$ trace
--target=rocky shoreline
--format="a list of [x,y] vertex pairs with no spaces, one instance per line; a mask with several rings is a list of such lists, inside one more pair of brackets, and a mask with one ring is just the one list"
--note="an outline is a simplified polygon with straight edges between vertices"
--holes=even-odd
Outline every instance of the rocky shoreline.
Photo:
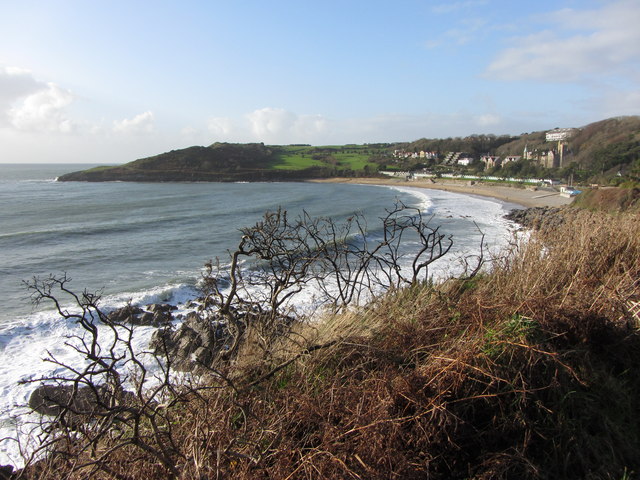
[[569,209],[557,207],[534,207],[525,209],[513,209],[504,217],[518,224],[525,228],[537,230],[549,228],[555,228],[563,224],[567,221],[566,215]]

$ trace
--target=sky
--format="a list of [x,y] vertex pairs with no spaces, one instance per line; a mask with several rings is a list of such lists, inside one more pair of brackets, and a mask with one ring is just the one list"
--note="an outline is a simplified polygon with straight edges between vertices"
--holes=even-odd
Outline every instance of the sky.
[[300,143],[318,145],[414,141],[420,138],[441,138],[482,134],[517,134],[560,127],[579,127],[609,117],[640,114],[640,0],[539,0],[532,2],[505,0],[266,0],[134,0],[0,0],[0,163],[90,163],[117,164],[179,148],[223,142]]

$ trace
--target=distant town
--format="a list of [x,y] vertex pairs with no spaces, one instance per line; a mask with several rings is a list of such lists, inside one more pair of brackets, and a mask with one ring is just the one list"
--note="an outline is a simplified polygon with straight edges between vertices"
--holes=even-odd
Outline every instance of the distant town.
[[[502,156],[487,154],[483,155],[478,158],[467,152],[449,152],[442,158],[441,165],[448,166],[468,166],[478,161],[482,162],[486,169],[500,167],[508,163],[523,160],[530,160],[545,168],[562,168],[568,165],[571,160],[571,150],[567,151],[566,142],[579,130],[575,128],[557,128],[546,132],[545,141],[551,144],[548,148],[541,148],[529,149],[526,143],[521,155],[508,155]],[[440,160],[438,152],[430,151],[408,151],[401,149],[395,149],[392,156],[397,160],[413,159]]]

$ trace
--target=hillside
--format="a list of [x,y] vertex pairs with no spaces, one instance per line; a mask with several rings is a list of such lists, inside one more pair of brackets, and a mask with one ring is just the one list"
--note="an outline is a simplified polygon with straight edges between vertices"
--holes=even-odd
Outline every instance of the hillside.
[[111,167],[99,167],[84,171],[71,173],[59,177],[58,181],[228,181],[241,180],[248,176],[262,180],[274,161],[273,152],[262,144],[236,144],[216,143],[208,147],[195,146],[179,150],[175,150],[154,156],[137,160],[123,165]]
[[374,173],[377,169],[377,165],[371,161],[371,157],[384,151],[381,146],[362,146],[356,145],[313,147],[308,145],[266,146],[262,143],[244,144],[215,143],[207,147],[197,146],[171,151],[118,166],[108,167],[99,167],[84,171],[76,172],[60,176],[58,181],[143,181],[152,182],[175,181],[282,181],[329,177],[334,175],[349,176],[366,173]]
[[[575,180],[590,183],[619,183],[627,180],[638,181],[640,177],[640,115],[608,119],[575,129],[570,137],[563,141],[561,158],[558,141],[546,141],[546,131],[522,134],[518,136],[474,135],[462,138],[430,139],[424,138],[408,143],[329,146],[242,144],[216,143],[207,147],[197,146],[172,151],[113,167],[101,167],[60,176],[61,181],[281,181],[336,177],[371,176],[380,169],[413,170],[427,168],[443,173],[449,171],[479,173],[510,177],[563,178],[573,175]],[[511,156],[522,157],[526,150],[530,157],[491,167],[486,167],[479,159],[484,155]],[[442,165],[449,152],[463,152],[475,160],[470,166]],[[402,152],[401,158],[395,152]]]
[[[640,156],[640,116],[630,116],[606,119],[576,129],[574,134],[565,141],[565,168],[573,164],[576,172],[585,178],[591,177],[595,181],[598,176],[609,178],[619,172],[628,173],[635,167],[638,171]],[[525,146],[529,152],[549,150],[555,148],[554,142],[546,142],[545,137],[545,132],[534,132],[527,134],[523,134],[518,138],[497,148],[495,152],[498,155],[523,155]]]
[[[553,129],[522,134],[517,136],[475,135],[442,139],[422,139],[409,143],[397,144],[396,148],[408,153],[429,152],[428,159],[410,157],[394,161],[398,167],[404,170],[427,168],[443,173],[452,169],[460,173],[485,174],[510,177],[561,178],[567,179],[572,174],[575,180],[590,183],[616,184],[629,180],[640,180],[640,115],[607,119],[574,129],[573,134],[563,142],[562,162],[560,162],[558,141],[547,141],[546,134]],[[463,156],[472,158],[476,161],[469,167],[442,164],[448,152],[462,152]],[[521,159],[496,166],[486,166],[478,160],[485,155],[497,156],[503,159],[509,156]]]
[[575,207],[591,210],[600,210],[611,213],[629,212],[640,213],[640,188],[621,188],[611,187],[607,188],[589,189],[577,196],[573,203]]

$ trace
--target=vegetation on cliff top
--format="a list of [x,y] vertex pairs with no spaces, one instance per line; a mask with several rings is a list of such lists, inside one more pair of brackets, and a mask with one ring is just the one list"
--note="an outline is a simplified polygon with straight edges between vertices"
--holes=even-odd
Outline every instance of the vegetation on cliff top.
[[592,210],[598,210],[613,213],[622,213],[620,212],[636,213],[640,213],[640,185],[624,188],[614,187],[593,189],[589,189],[577,196],[573,203],[574,207]]
[[[147,442],[116,448],[108,436],[82,451],[72,442],[57,455],[26,470],[30,475],[46,478],[278,478],[282,479],[333,478],[460,478],[577,478],[632,478],[640,469],[640,418],[638,365],[640,361],[640,216],[629,212],[616,215],[571,208],[571,221],[533,233],[526,242],[514,242],[510,250],[492,259],[491,268],[471,277],[455,278],[439,284],[421,282],[391,291],[362,308],[309,323],[293,323],[266,346],[260,336],[242,344],[234,365],[202,378],[199,390],[186,383],[174,389],[181,402],[165,402],[131,434]],[[165,437],[151,435],[161,419],[171,427]]]
[[[546,168],[535,160],[525,158],[486,170],[479,158],[483,155],[522,155],[524,150],[546,152],[557,148],[556,142],[546,142],[544,131],[521,134],[517,136],[473,135],[462,138],[430,139],[424,138],[408,143],[395,143],[333,146],[240,144],[216,143],[207,147],[197,146],[172,151],[117,166],[103,167],[62,175],[60,181],[101,181],[281,181],[342,176],[363,176],[375,174],[379,169],[413,170],[427,168],[435,172],[482,173],[507,177],[562,178],[582,182],[618,185],[626,181],[640,181],[640,116],[613,118],[593,123],[578,129],[565,143],[564,165],[560,168]],[[465,152],[477,160],[469,166],[441,165],[448,152]],[[416,157],[398,158],[393,156],[394,149],[409,152],[435,152],[436,158]]]
[[58,180],[65,181],[221,181],[299,180],[310,178],[324,178],[332,176],[351,176],[375,173],[379,166],[372,160],[383,153],[382,146],[355,145],[314,147],[306,145],[266,146],[261,143],[243,144],[215,143],[207,147],[197,146],[172,151],[113,167],[99,167],[84,171],[62,175]]

